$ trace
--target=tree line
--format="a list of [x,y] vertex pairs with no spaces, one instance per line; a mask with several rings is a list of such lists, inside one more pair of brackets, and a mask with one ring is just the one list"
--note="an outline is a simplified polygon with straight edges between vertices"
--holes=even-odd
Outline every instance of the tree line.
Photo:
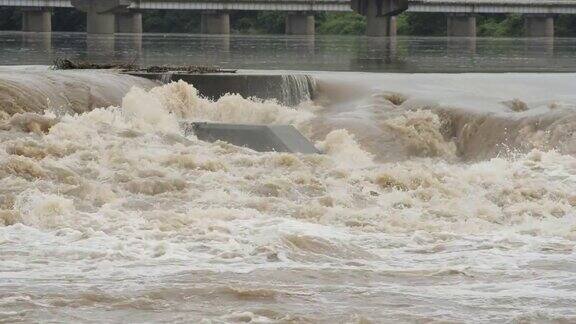
[[[195,11],[174,11],[158,10],[156,11],[145,11],[143,15],[143,27],[146,32],[157,33],[198,33],[200,29],[200,13]],[[238,11],[231,14],[231,24],[234,33],[251,34],[283,34],[285,26],[285,13],[279,12],[262,12]],[[398,17],[398,34],[416,36],[446,36],[446,15],[436,13],[404,13]],[[354,13],[318,13],[316,16],[317,34],[346,35],[363,35],[366,28],[366,21],[364,17]],[[477,15],[477,28],[478,36],[485,37],[518,37],[523,35],[523,19],[521,15],[509,14]],[[86,24],[86,15],[74,9],[62,8],[55,8],[53,12],[53,31],[84,31]],[[12,7],[2,7],[0,11],[0,30],[20,30],[22,16],[19,8]],[[560,37],[576,37],[576,15],[561,15],[555,20],[556,35]]]

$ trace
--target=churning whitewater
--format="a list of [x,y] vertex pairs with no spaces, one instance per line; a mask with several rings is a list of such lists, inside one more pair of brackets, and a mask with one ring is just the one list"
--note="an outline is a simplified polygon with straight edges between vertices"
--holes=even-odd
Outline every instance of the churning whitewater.
[[[182,82],[158,85],[135,78],[100,72],[33,71],[2,71],[0,91],[0,322],[63,322],[348,323],[372,323],[406,321],[437,322],[487,322],[576,321],[576,96],[569,86],[576,84],[576,75],[393,75],[347,74],[361,81],[344,82],[341,74],[316,74],[317,94],[314,100],[291,108],[274,102],[229,95],[215,101],[200,97],[193,86]],[[207,143],[183,134],[178,125],[181,120],[294,125],[326,154],[260,153],[223,142]],[[80,88],[87,90],[82,100],[68,100]],[[44,79],[42,87],[28,84],[33,75]]]

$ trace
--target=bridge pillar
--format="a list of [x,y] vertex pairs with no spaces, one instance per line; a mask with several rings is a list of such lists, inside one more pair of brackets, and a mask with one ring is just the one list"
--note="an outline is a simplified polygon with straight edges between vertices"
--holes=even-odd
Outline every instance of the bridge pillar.
[[476,37],[476,18],[474,15],[466,14],[448,14],[447,19],[447,36],[452,37]]
[[[385,36],[396,36],[396,21],[395,17],[391,16],[384,16],[379,12],[383,9],[379,8],[385,4],[380,0],[374,0],[368,2],[367,6],[366,17],[367,21],[366,34],[368,36]],[[392,4],[389,1],[388,4]]]
[[362,15],[366,16],[367,24],[366,34],[369,36],[396,36],[396,16],[408,8],[408,0],[352,0],[352,9]]
[[114,34],[116,30],[116,18],[114,13],[98,13],[90,10],[87,14],[87,34]]
[[143,32],[142,21],[142,14],[138,12],[127,12],[125,13],[120,13],[116,14],[116,32],[121,33],[131,33],[140,34]]
[[131,4],[131,0],[71,0],[72,5],[77,9],[87,13],[87,34],[114,34],[116,31],[116,17],[115,12],[124,11]]
[[554,16],[552,15],[540,14],[542,15],[534,14],[525,15],[524,28],[526,37],[554,37]]
[[393,16],[389,17],[383,17],[367,15],[367,25],[366,34],[367,36],[384,37],[389,37],[397,35],[397,28],[396,17]]
[[230,34],[230,20],[229,13],[224,12],[207,11],[202,13],[201,18],[201,33],[206,34]]
[[25,32],[52,32],[51,10],[47,8],[26,8],[22,10],[23,15],[22,18],[22,30]]
[[315,16],[311,13],[288,13],[286,20],[286,35],[315,35]]

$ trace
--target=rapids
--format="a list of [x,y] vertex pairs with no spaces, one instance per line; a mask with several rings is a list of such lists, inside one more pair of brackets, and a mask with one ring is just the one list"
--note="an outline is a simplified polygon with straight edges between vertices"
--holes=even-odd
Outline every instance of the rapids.
[[[105,72],[59,72],[36,68],[2,68],[0,76],[0,322],[108,322],[303,323],[454,322],[570,322],[576,320],[576,159],[574,74],[501,74],[425,75],[316,73],[316,99],[296,107],[232,95],[213,101],[200,97],[192,85],[181,82],[162,85]],[[183,134],[177,123],[182,120],[294,125],[315,142],[325,155],[260,153],[221,142],[207,143]]]

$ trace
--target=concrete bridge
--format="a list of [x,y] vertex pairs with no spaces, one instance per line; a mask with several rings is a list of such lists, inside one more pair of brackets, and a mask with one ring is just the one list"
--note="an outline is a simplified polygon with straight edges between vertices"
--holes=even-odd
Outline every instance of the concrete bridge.
[[392,36],[396,34],[396,16],[405,11],[446,13],[448,21],[448,36],[469,37],[476,35],[476,14],[516,13],[525,15],[525,28],[527,37],[554,37],[554,17],[559,14],[576,14],[576,0],[211,0],[39,0],[0,0],[0,6],[15,6],[23,9],[23,30],[34,32],[51,32],[51,9],[58,7],[73,7],[87,13],[87,30],[89,34],[142,33],[142,12],[146,10],[194,10],[202,12],[201,32],[209,34],[227,34],[230,30],[230,12],[244,10],[267,11],[287,11],[286,26],[286,33],[294,35],[314,35],[314,12],[338,12],[355,11],[367,17],[367,36]]

